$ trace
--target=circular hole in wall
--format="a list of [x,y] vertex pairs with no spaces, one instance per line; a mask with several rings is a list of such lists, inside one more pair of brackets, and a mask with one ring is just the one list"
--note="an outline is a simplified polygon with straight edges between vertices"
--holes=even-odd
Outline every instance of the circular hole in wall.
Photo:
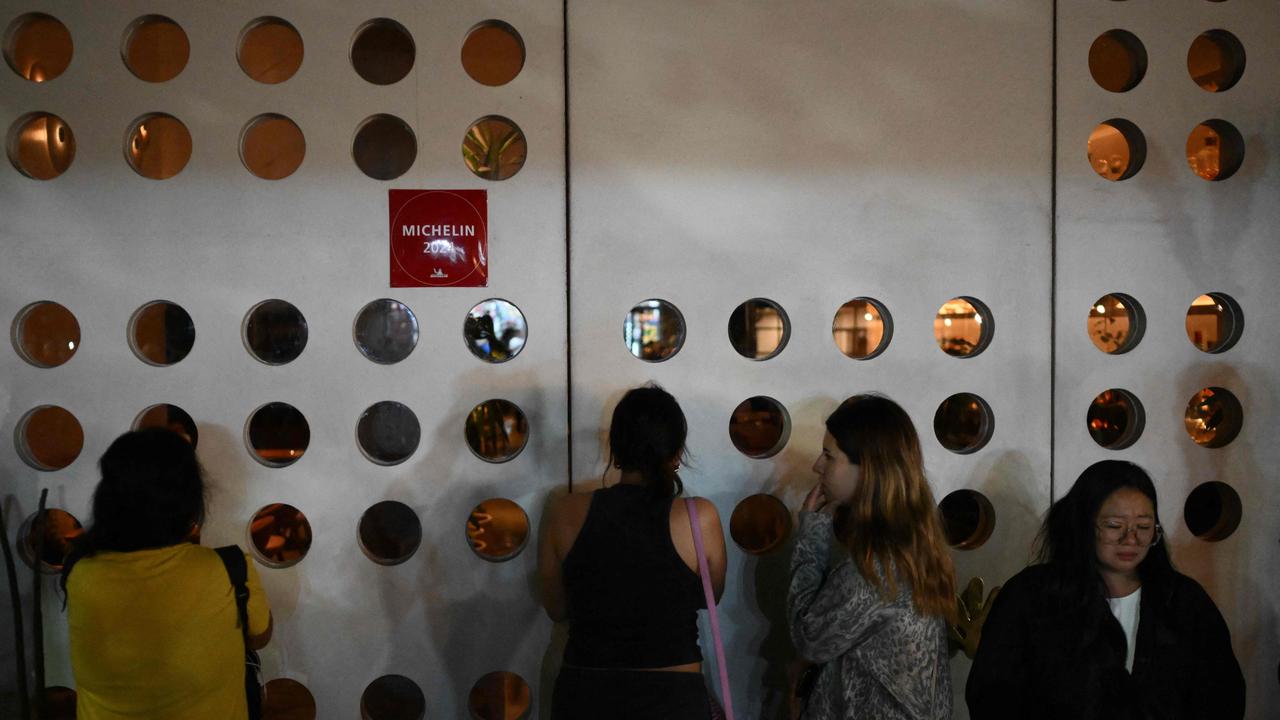
[[469,127],[462,144],[462,154],[467,167],[477,176],[485,180],[500,181],[508,179],[520,171],[527,158],[527,142],[521,129],[512,121],[504,117],[492,115],[477,120]]
[[525,47],[521,37],[514,27],[500,20],[487,20],[474,26],[468,33],[461,49],[461,63],[467,74],[478,83],[489,86],[501,86],[511,81],[520,73],[525,61]]
[[417,318],[407,305],[393,299],[384,298],[367,303],[357,315],[353,327],[353,339],[358,350],[371,361],[381,364],[392,364],[404,360],[413,350],[419,338],[419,328]]
[[296,564],[304,558],[312,544],[312,531],[306,516],[294,506],[281,503],[274,503],[263,507],[254,514],[249,527],[251,541],[260,562],[272,568],[285,568]]
[[1130,121],[1119,118],[1114,118],[1097,125],[1088,137],[1087,150],[1088,159],[1093,170],[1102,178],[1112,181],[1121,181],[1135,176],[1145,162],[1146,150],[1145,137],[1139,128]]
[[1246,57],[1245,49],[1240,41],[1234,34],[1222,29],[1214,29],[1202,33],[1193,40],[1187,54],[1187,69],[1192,80],[1201,88],[1210,92],[1223,92],[1234,86],[1241,78],[1245,69]]
[[175,117],[161,113],[151,113],[142,116],[133,122],[127,136],[125,151],[127,161],[138,174],[150,179],[165,180],[177,175],[184,169],[190,159],[192,151],[192,138],[186,126]]
[[420,442],[421,432],[419,421],[411,409],[401,403],[387,400],[376,403],[365,410],[358,420],[356,432],[358,445],[366,458],[379,465],[394,465],[404,462],[415,452]]
[[1110,354],[1122,354],[1134,348],[1141,339],[1145,331],[1145,314],[1140,304],[1131,296],[1120,293],[1110,293],[1098,299],[1094,302],[1087,319],[1087,330],[1090,340],[1100,351]]
[[316,720],[316,700],[306,686],[296,680],[288,678],[276,678],[267,682],[263,688],[262,705],[262,720]]
[[24,114],[9,127],[6,140],[6,149],[9,160],[18,171],[30,178],[40,180],[48,180],[58,177],[68,169],[74,160],[76,145],[75,137],[69,125],[58,116],[45,112]]
[[139,79],[155,83],[168,81],[180,74],[186,66],[190,55],[190,43],[184,30],[172,19],[159,15],[146,15],[135,20],[126,31],[122,52],[122,56],[126,66]]
[[18,422],[15,431],[16,444],[20,457],[30,466],[41,471],[54,471],[67,467],[77,459],[83,447],[84,432],[76,417],[66,409],[53,405],[41,405],[28,411]]
[[951,546],[961,550],[971,550],[982,546],[990,537],[994,529],[996,518],[994,508],[986,496],[976,490],[963,489],[952,492],[945,496],[939,505],[948,542]]
[[1243,137],[1231,123],[1220,119],[1210,119],[1196,126],[1189,135],[1186,144],[1186,153],[1189,166],[1196,175],[1208,181],[1220,181],[1229,178],[1238,171],[1244,159],[1245,149]]
[[42,521],[36,528],[36,512],[29,515],[20,526],[17,534],[19,555],[29,567],[36,567],[36,546],[40,545],[40,556],[39,571],[45,574],[58,574],[62,569],[64,560],[70,552],[72,541],[83,533],[82,525],[76,517],[62,509],[54,508],[45,508]]
[[1098,36],[1092,44],[1088,54],[1088,64],[1091,75],[1099,86],[1111,92],[1125,92],[1136,86],[1144,77],[1147,67],[1147,54],[1144,46],[1137,36],[1130,32],[1122,29],[1112,29]]
[[763,298],[753,298],[742,303],[731,314],[728,324],[728,335],[731,344],[740,355],[749,359],[761,361],[775,357],[784,349],[789,339],[790,327],[788,316],[780,305],[773,301]]
[[416,158],[417,150],[416,137],[407,123],[396,116],[385,114],[378,114],[365,119],[358,127],[353,142],[352,152],[354,161],[361,171],[371,178],[379,180],[389,180],[399,177],[409,170]]
[[971,393],[957,393],[945,399],[939,406],[934,416],[933,425],[937,439],[946,449],[959,454],[973,453],[985,446],[994,433],[994,417],[991,408],[983,398]]
[[527,322],[519,308],[507,300],[495,298],[481,301],[470,310],[464,323],[463,333],[465,343],[472,354],[488,363],[502,363],[516,357],[524,347],[528,332]]
[[403,25],[389,18],[376,18],[366,22],[357,29],[350,50],[350,60],[357,74],[368,82],[379,85],[393,84],[404,78],[414,66],[416,50],[414,40],[409,32]]
[[482,559],[493,562],[505,561],[513,558],[521,552],[527,543],[529,532],[529,519],[524,510],[516,503],[508,499],[495,498],[482,501],[471,512],[466,523],[466,534],[471,549]]
[[76,720],[77,714],[77,704],[78,700],[76,690],[63,686],[53,686],[44,688],[44,705],[42,719],[47,720]]
[[194,447],[198,444],[198,432],[196,424],[189,414],[180,407],[170,404],[155,404],[144,409],[135,419],[132,425],[132,430],[139,430],[147,428],[163,428],[171,431],[181,436]]
[[500,463],[512,460],[523,450],[528,440],[529,424],[524,412],[512,402],[502,399],[489,399],[475,406],[467,416],[464,433],[468,446],[475,455],[486,462]]
[[405,562],[417,551],[422,539],[422,527],[418,515],[408,506],[400,502],[388,500],[376,503],[365,511],[360,520],[358,528],[358,538],[362,551],[373,561],[382,565],[395,565]]
[[743,401],[735,408],[729,422],[729,432],[730,438],[736,448],[745,455],[754,458],[767,458],[777,454],[785,445],[789,438],[790,418],[784,406],[775,399],[765,396],[754,396]]
[[990,310],[980,301],[974,298],[961,296],[954,298],[943,304],[936,314],[934,321],[934,333],[936,342],[942,351],[951,356],[962,358],[976,356],[989,346],[994,332],[994,323]]
[[256,359],[268,365],[283,365],[296,359],[305,350],[309,334],[307,321],[301,312],[289,302],[278,299],[270,299],[258,303],[249,310],[242,324],[242,339],[247,350]]
[[276,84],[286,81],[296,73],[303,61],[304,49],[302,38],[294,26],[282,18],[268,16],[252,20],[241,32],[237,54],[237,60],[242,70],[252,79],[265,84]]
[[1214,542],[1224,540],[1235,532],[1242,519],[1242,502],[1238,493],[1227,484],[1219,481],[1209,481],[1199,485],[1188,495],[1184,509],[1184,519],[1188,527],[1195,536],[1203,540]]
[[1243,424],[1243,410],[1241,404],[1234,394],[1222,387],[1208,387],[1202,389],[1191,398],[1184,415],[1184,424],[1187,432],[1198,445],[1209,448],[1220,448],[1230,443],[1238,436]]
[[64,306],[52,301],[41,301],[26,305],[16,316],[11,327],[11,339],[15,350],[21,358],[32,365],[42,368],[50,368],[62,365],[72,358],[80,346],[81,337],[79,324],[74,314]]
[[730,518],[730,534],[735,543],[745,551],[754,555],[764,555],[776,550],[784,544],[791,532],[791,513],[782,501],[773,495],[761,493],[749,496],[738,503]]
[[891,317],[884,305],[872,298],[860,297],[848,301],[839,308],[832,322],[832,335],[835,343],[842,353],[851,358],[863,360],[874,358],[886,349],[891,339],[893,326]]
[[422,720],[425,716],[425,697],[417,684],[408,678],[400,675],[384,675],[371,682],[362,693],[360,704],[362,720]]
[[195,328],[191,317],[182,307],[169,301],[158,300],[142,305],[131,317],[128,328],[130,347],[138,358],[153,366],[167,366],[179,362],[189,354],[195,342]]
[[68,67],[73,57],[73,42],[70,32],[60,20],[43,13],[33,12],[21,15],[9,24],[4,39],[4,56],[10,67],[21,77],[35,83],[47,82],[60,76]]
[[302,131],[290,118],[276,114],[263,114],[252,119],[242,131],[240,141],[240,155],[243,165],[255,176],[269,180],[278,180],[290,176],[300,167],[305,156],[306,144]]
[[310,436],[309,426],[303,414],[291,405],[283,402],[270,402],[259,407],[251,415],[246,425],[246,443],[253,457],[266,466],[279,468],[293,464],[303,456],[309,444]]
[[1242,309],[1232,297],[1223,293],[1213,292],[1198,296],[1192,303],[1187,312],[1185,326],[1187,335],[1192,344],[1202,351],[1213,354],[1225,352],[1235,345],[1243,332],[1244,322]]
[[1121,389],[1109,389],[1099,394],[1091,403],[1087,413],[1087,428],[1092,438],[1101,447],[1114,450],[1124,449],[1134,444],[1141,435],[1145,422],[1145,416],[1143,407],[1137,397],[1128,391]]
[[515,673],[504,671],[496,671],[484,675],[473,686],[468,697],[468,709],[473,720],[523,720],[528,717],[531,704],[531,691],[524,679]]
[[636,304],[624,318],[624,343],[633,356],[648,362],[662,362],[674,356],[682,347],[686,334],[684,317],[675,305],[663,299],[649,299]]

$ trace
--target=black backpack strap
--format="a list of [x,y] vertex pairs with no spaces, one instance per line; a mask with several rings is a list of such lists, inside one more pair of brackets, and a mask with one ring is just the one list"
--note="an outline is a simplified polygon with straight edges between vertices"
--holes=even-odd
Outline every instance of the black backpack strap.
[[248,610],[249,590],[247,585],[248,571],[246,559],[242,550],[236,545],[219,547],[215,549],[224,566],[235,593],[239,623],[243,637],[246,664],[245,671],[245,685],[249,720],[259,720],[261,716],[261,686],[258,679],[259,659],[257,653],[250,646]]

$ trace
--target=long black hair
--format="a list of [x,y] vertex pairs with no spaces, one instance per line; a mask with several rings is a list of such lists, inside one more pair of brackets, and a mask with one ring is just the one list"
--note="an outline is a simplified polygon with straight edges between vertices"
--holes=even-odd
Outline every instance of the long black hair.
[[93,494],[91,525],[74,542],[63,565],[61,585],[65,594],[67,579],[76,561],[104,551],[125,552],[175,545],[189,539],[194,527],[203,524],[206,511],[206,488],[203,471],[189,442],[171,430],[160,428],[148,428],[127,433],[116,439],[99,460],[101,479]]
[[629,390],[614,408],[609,433],[610,464],[624,471],[638,471],[653,494],[661,498],[673,498],[683,493],[683,485],[671,461],[683,458],[687,433],[686,418],[675,398],[655,383]]

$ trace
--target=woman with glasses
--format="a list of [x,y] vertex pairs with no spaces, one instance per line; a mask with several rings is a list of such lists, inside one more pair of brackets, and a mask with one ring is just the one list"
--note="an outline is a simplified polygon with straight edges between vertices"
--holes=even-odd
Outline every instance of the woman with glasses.
[[1244,717],[1245,682],[1232,649],[1228,628],[1213,602],[1197,582],[1173,569],[1160,525],[1154,484],[1142,469],[1129,462],[1108,459],[1088,467],[1067,494],[1052,505],[1039,536],[1039,563],[1024,570],[1003,586],[987,618],[967,684],[966,698],[972,719],[1028,717],[1078,720],[1084,718],[1185,720],[1230,720]]

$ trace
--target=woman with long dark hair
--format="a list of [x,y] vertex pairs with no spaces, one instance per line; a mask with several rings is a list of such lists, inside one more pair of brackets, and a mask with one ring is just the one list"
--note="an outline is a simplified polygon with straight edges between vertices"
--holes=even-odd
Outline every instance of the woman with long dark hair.
[[[815,664],[810,687],[803,689],[805,720],[858,718],[930,720],[950,717],[952,697],[946,631],[956,612],[953,569],[940,517],[927,480],[917,433],[907,413],[889,398],[871,394],[849,397],[827,420],[822,452],[812,468],[821,480],[804,499],[792,560],[787,609],[792,639],[802,659]],[[832,564],[832,555],[849,553]]]
[[1126,461],[1106,460],[1086,468],[1069,492],[1052,505],[1039,536],[1039,563],[1025,569],[1005,584],[990,610],[968,680],[966,696],[972,718],[1116,719],[1121,720],[1233,720],[1243,717],[1245,688],[1242,674],[1232,650],[1228,628],[1212,600],[1194,580],[1174,570],[1163,536],[1154,484],[1141,468]]
[[[543,605],[553,621],[568,623],[568,642],[553,694],[552,720],[705,720],[710,717],[709,698],[701,671],[702,658],[698,641],[697,611],[705,606],[693,534],[678,469],[684,455],[687,430],[685,417],[674,397],[655,385],[629,390],[615,408],[609,431],[610,465],[621,473],[617,484],[589,493],[570,494],[553,500],[544,521],[539,550]],[[695,497],[698,522],[716,598],[724,590],[725,548],[720,519],[713,503]]]
[[[215,551],[193,543],[206,516],[206,490],[203,473],[189,442],[168,429],[152,428],[128,433],[115,440],[99,461],[101,480],[93,493],[91,525],[75,542],[63,568],[62,585],[66,596],[72,667],[77,687],[77,717],[81,720],[116,720],[122,718],[181,718],[185,720],[247,719],[244,639],[239,624],[237,604],[226,567]],[[266,645],[271,633],[270,611],[252,562],[247,562],[249,632],[254,649]]]

